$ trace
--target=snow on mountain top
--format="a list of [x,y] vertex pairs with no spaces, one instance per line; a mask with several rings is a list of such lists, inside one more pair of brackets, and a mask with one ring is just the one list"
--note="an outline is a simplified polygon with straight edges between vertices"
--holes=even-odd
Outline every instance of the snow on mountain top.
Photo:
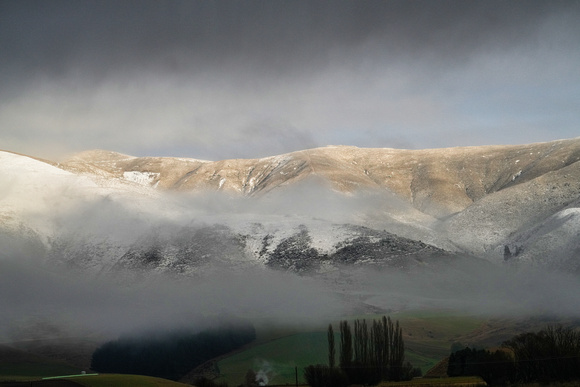
[[[103,178],[99,176],[78,175],[32,158],[7,152],[0,152],[0,217],[7,219],[18,219],[40,234],[49,237],[63,227],[67,219],[82,218],[82,225],[77,231],[88,228],[100,218],[110,215],[122,208],[138,218],[149,217],[153,214],[166,213],[170,215],[178,210],[167,209],[167,202],[158,200],[160,193],[151,188],[136,183],[114,178]],[[15,222],[12,227],[18,226]]]
[[2,174],[17,175],[24,172],[31,173],[51,173],[63,175],[72,175],[72,173],[63,170],[49,164],[30,157],[5,151],[0,151],[0,171]]

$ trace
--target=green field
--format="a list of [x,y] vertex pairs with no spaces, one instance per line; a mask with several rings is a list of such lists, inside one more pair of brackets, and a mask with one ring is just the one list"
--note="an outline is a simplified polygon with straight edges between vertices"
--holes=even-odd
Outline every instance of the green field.
[[[34,355],[27,352],[4,345],[0,345],[0,385],[4,382],[8,381],[15,382],[23,382],[34,381],[42,385],[50,380],[42,381],[43,378],[51,378],[50,381],[58,380],[51,377],[60,377],[68,375],[79,375],[82,370],[67,364],[61,361],[57,361],[43,356]],[[80,385],[89,387],[130,386],[157,387],[173,387],[186,386],[183,384],[159,378],[153,378],[145,376],[125,375],[107,375],[87,375],[61,378],[64,380],[70,380]]]
[[305,332],[273,340],[267,343],[254,346],[244,351],[226,358],[218,363],[220,374],[229,384],[234,385],[241,382],[248,370],[253,369],[256,373],[261,369],[266,370],[271,384],[282,384],[295,382],[296,367],[298,367],[299,381],[303,381],[302,374],[304,368],[310,364],[327,363],[327,340],[325,332]]
[[72,374],[77,374],[81,372],[79,368],[73,367],[63,362],[32,354],[6,346],[0,346],[0,381],[13,380],[24,380],[37,379],[42,377],[63,375]]
[[[289,330],[279,330],[280,334],[285,336],[275,338],[275,334],[269,331],[258,332],[259,340],[255,345],[221,360],[217,364],[222,379],[232,385],[240,384],[249,368],[257,372],[262,368],[266,369],[271,384],[295,383],[296,366],[300,383],[304,382],[303,371],[306,366],[313,364],[328,364],[328,349],[326,328],[311,329],[310,331],[294,333]],[[451,344],[481,326],[485,319],[478,317],[450,312],[432,311],[393,313],[390,318],[399,321],[402,327],[406,348],[406,359],[416,367],[420,367],[424,373],[449,354]],[[382,317],[382,315],[356,316],[356,318],[369,320]],[[338,329],[338,322],[332,322],[336,333]],[[334,342],[339,343],[338,334]]]
[[44,364],[40,363],[21,363],[17,364],[4,364],[0,365],[0,380],[4,379],[8,379],[14,376],[44,377],[51,376],[65,375],[73,373],[79,373],[79,369],[69,366],[65,364],[53,363]]
[[404,339],[406,347],[406,359],[412,363],[415,367],[420,367],[424,373],[431,368],[443,358],[449,355],[451,346],[456,341],[462,341],[466,335],[480,327],[484,323],[484,318],[467,315],[444,312],[408,312],[395,315],[391,317],[398,319],[402,327]]
[[[284,326],[271,321],[255,321],[257,340],[240,350],[220,359],[215,363],[220,376],[217,381],[227,381],[231,387],[243,382],[247,371],[251,369],[257,373],[261,370],[265,370],[271,384],[295,384],[296,372],[300,383],[304,383],[303,373],[306,366],[314,364],[328,364],[327,323],[314,326]],[[402,328],[406,349],[406,358],[413,366],[421,368],[424,373],[449,354],[451,345],[455,342],[460,342],[465,345],[495,346],[515,334],[536,329],[552,321],[540,318],[512,319],[492,319],[449,311],[416,311],[391,314],[392,320],[398,320]],[[38,380],[44,377],[77,374],[82,370],[44,356],[39,356],[14,348],[0,345],[0,382],[8,380],[17,381]],[[87,376],[81,377],[83,385],[92,386],[133,385],[162,386],[181,385],[161,379],[135,382],[135,376],[121,375],[101,375],[95,378]],[[348,318],[348,320],[363,319],[370,321],[383,315],[367,315]],[[340,340],[338,333],[338,321],[332,321],[336,335],[337,351]]]
[[188,385],[164,379],[138,375],[103,374],[105,375],[89,376],[81,376],[67,379],[86,387],[132,387],[136,386],[145,387],[183,387]]
[[[176,382],[164,379],[146,376],[138,375],[102,374],[104,375],[97,375],[69,376],[64,375],[59,378],[52,378],[49,380],[43,380],[42,378],[33,376],[20,376],[0,378],[0,387],[3,381],[18,382],[29,382],[34,381],[36,385],[42,386],[45,383],[55,383],[62,379],[64,381],[71,381],[81,386],[90,387],[132,387],[136,386],[145,387],[178,387],[191,386],[186,384]],[[29,385],[29,383],[25,383],[23,385]]]

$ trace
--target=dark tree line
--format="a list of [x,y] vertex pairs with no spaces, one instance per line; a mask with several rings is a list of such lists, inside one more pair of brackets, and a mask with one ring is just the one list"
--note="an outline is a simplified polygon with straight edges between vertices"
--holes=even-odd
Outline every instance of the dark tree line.
[[237,324],[225,325],[213,329],[200,332],[195,332],[188,330],[181,330],[164,333],[157,333],[135,337],[125,337],[105,343],[94,352],[92,357],[91,368],[96,371],[106,373],[136,374],[160,377],[173,380],[177,380],[199,365],[215,357],[231,351],[255,340],[255,328],[249,324],[235,323]]
[[518,335],[503,343],[504,349],[492,353],[488,351],[467,348],[451,354],[449,361],[448,372],[449,376],[472,375],[480,376],[490,385],[497,384],[523,382],[555,382],[576,381],[580,380],[580,332],[571,328],[549,326],[545,329],[538,332],[529,332]]
[[521,334],[505,342],[504,346],[513,351],[515,364],[516,379],[523,382],[536,381],[557,381],[580,380],[580,332],[571,328],[549,326],[545,329],[536,333],[527,333]]
[[348,376],[340,369],[336,367],[332,368],[326,365],[319,364],[315,365],[310,365],[305,368],[304,372],[304,376],[309,386],[314,387],[346,387],[350,384]]
[[384,316],[379,320],[373,320],[370,325],[364,320],[354,320],[353,329],[347,320],[339,322],[340,343],[339,352],[339,367],[335,367],[335,342],[333,326],[329,324],[328,331],[329,365],[308,366],[305,371],[305,377],[310,386],[317,387],[344,386],[350,383],[369,385],[388,380],[398,381],[411,379],[413,376],[420,375],[420,369],[414,369],[408,362],[404,363],[404,343],[402,335],[402,330],[397,320],[394,324],[389,317]]
[[374,384],[384,380],[396,381],[410,379],[414,370],[409,363],[404,363],[404,343],[401,328],[398,321],[394,322],[388,317],[384,316],[379,320],[373,320],[369,327],[366,320],[355,320],[353,326],[353,333],[350,332],[350,327],[347,321],[341,321],[341,337],[345,337],[347,342],[352,339],[351,343],[346,343],[345,347],[341,347],[341,369],[348,375],[351,382],[359,384]]
[[492,352],[482,349],[477,349],[465,348],[455,352],[450,355],[447,373],[450,376],[463,376],[472,375],[479,376],[490,385],[497,384],[504,384],[513,381],[515,367],[512,356],[507,351],[499,350]]

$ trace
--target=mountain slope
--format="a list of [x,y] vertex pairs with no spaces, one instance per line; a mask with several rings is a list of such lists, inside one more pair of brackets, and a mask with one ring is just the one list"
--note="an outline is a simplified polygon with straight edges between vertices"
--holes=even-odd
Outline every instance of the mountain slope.
[[[259,159],[210,161],[179,158],[135,157],[107,151],[86,151],[58,164],[0,151],[1,210],[2,231],[0,235],[14,251],[22,251],[23,246],[35,246],[33,251],[48,260],[98,272],[126,269],[147,272],[173,272],[192,275],[220,267],[271,268],[302,273],[331,271],[344,265],[372,265],[407,268],[466,253],[503,264],[518,251],[518,258],[507,261],[539,264],[564,270],[577,268],[578,248],[575,238],[580,230],[574,215],[580,199],[580,138],[543,143],[512,146],[491,146],[420,150],[364,149],[353,147],[324,147]],[[559,258],[537,258],[557,250]],[[559,247],[547,250],[545,242],[558,243]]]
[[521,229],[531,228],[566,208],[574,208],[578,206],[580,195],[580,163],[576,162],[569,165],[546,173],[536,178],[517,184],[512,185],[493,194],[488,195],[444,222],[444,228],[449,234],[453,240],[467,250],[479,255],[488,252],[495,251],[496,258],[503,254],[503,242]]
[[580,160],[580,138],[543,143],[511,146],[488,146],[422,150],[370,149],[343,146],[319,148],[259,159],[239,160],[227,160],[212,162],[175,158],[137,158],[101,151],[84,152],[62,163],[61,167],[70,170],[88,170],[92,168],[99,168],[115,176],[131,180],[131,173],[149,174],[148,184],[167,189],[194,191],[205,189],[218,190],[247,195],[258,195],[295,183],[313,175],[317,176],[328,182],[332,188],[341,192],[350,193],[360,190],[388,190],[424,213],[440,218],[459,212],[486,196],[510,187],[524,183],[574,164]]

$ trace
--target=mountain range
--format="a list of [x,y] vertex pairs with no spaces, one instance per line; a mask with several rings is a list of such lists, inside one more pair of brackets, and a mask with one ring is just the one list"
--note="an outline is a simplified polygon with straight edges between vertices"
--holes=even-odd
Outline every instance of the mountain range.
[[466,259],[499,265],[535,267],[580,274],[580,138],[533,144],[414,150],[328,146],[257,159],[238,159],[215,161],[170,157],[136,157],[103,150],[86,151],[56,162],[5,151],[0,151],[0,258],[18,256],[96,274],[121,271],[144,275],[157,272],[194,276],[227,268],[239,270],[264,268],[308,275],[331,275],[349,267],[375,267],[407,270],[416,267],[438,268],[451,260]]

